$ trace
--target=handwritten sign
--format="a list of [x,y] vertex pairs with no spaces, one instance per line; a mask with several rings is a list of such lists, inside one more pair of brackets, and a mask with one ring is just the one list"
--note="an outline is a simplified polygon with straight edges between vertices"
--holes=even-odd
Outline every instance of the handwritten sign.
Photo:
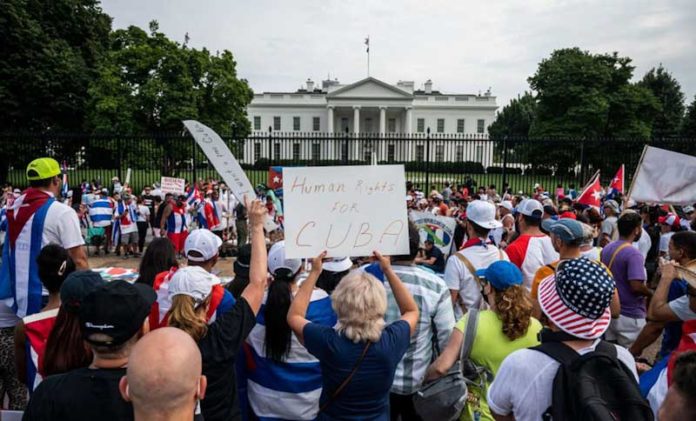
[[286,257],[291,258],[301,258],[314,257],[326,249],[329,257],[348,256],[366,256],[377,250],[387,255],[409,254],[408,233],[405,197],[405,176],[403,164],[382,166],[359,166],[283,168],[283,189],[285,205],[285,231]]
[[211,164],[221,176],[237,199],[243,203],[245,194],[250,200],[256,197],[255,191],[240,165],[222,139],[215,131],[200,122],[193,120],[184,120],[184,124],[206,156]]
[[164,193],[171,193],[177,195],[181,194],[185,194],[185,181],[184,179],[168,177],[161,177],[161,191]]
[[445,216],[435,215],[429,212],[423,212],[413,211],[410,215],[411,219],[419,230],[421,246],[426,239],[430,239],[443,253],[446,257],[449,255],[452,245],[456,223],[454,218]]

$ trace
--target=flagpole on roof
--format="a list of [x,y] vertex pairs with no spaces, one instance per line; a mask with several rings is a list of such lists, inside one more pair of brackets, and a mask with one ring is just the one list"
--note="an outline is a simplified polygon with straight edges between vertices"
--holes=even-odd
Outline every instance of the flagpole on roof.
[[370,49],[369,42],[370,44],[369,34],[365,40],[366,49],[367,57],[367,75],[369,78],[370,74]]

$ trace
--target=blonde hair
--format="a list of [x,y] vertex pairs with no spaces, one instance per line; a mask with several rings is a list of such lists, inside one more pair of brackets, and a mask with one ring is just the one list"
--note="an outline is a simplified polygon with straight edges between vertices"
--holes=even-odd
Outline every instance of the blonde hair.
[[207,333],[206,310],[211,299],[210,295],[201,303],[197,307],[195,301],[192,297],[185,295],[175,295],[172,299],[172,304],[168,314],[168,326],[175,327],[181,329],[192,337],[194,341],[198,342]]
[[525,287],[518,285],[513,285],[501,291],[496,290],[495,299],[496,313],[502,322],[502,332],[511,341],[520,338],[526,334],[531,321],[532,307],[532,303]]
[[380,281],[370,274],[361,270],[354,270],[343,278],[331,295],[332,306],[338,317],[337,331],[355,343],[366,341],[377,342],[380,337],[385,324],[384,317],[387,307],[386,291]]

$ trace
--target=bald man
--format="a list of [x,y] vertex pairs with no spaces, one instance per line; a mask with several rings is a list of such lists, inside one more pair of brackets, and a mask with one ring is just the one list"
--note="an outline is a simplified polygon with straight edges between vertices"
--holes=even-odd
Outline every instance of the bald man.
[[147,420],[192,421],[198,406],[198,401],[204,398],[206,386],[206,377],[202,375],[202,360],[198,347],[190,336],[178,328],[166,327],[154,331],[146,335],[136,344],[131,353],[126,374],[120,381],[119,388],[123,399],[133,402],[135,421]]

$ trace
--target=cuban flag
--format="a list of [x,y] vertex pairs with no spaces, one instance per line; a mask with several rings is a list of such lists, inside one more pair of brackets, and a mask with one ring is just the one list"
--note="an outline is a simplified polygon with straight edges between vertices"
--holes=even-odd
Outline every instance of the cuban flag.
[[121,217],[125,211],[125,206],[123,201],[119,201],[116,206],[115,213],[119,216],[114,220],[112,232],[112,244],[116,245],[119,243],[120,239]]
[[600,182],[600,174],[598,170],[578,198],[577,203],[587,206],[595,207],[596,208],[600,208],[601,201],[602,197],[602,190]]
[[6,206],[1,209],[0,210],[0,232],[5,232],[7,229],[7,206]]
[[203,200],[203,198],[196,184],[192,187],[194,188],[190,188],[187,194],[186,199],[187,204],[191,207],[198,207],[198,206]]
[[63,164],[62,172],[63,170],[62,179],[62,184],[61,195],[64,199],[68,197],[69,187],[67,171],[66,172],[67,168],[65,162]]
[[614,199],[620,195],[623,195],[624,191],[624,166],[623,163],[610,183],[609,190],[606,197],[607,200]]

